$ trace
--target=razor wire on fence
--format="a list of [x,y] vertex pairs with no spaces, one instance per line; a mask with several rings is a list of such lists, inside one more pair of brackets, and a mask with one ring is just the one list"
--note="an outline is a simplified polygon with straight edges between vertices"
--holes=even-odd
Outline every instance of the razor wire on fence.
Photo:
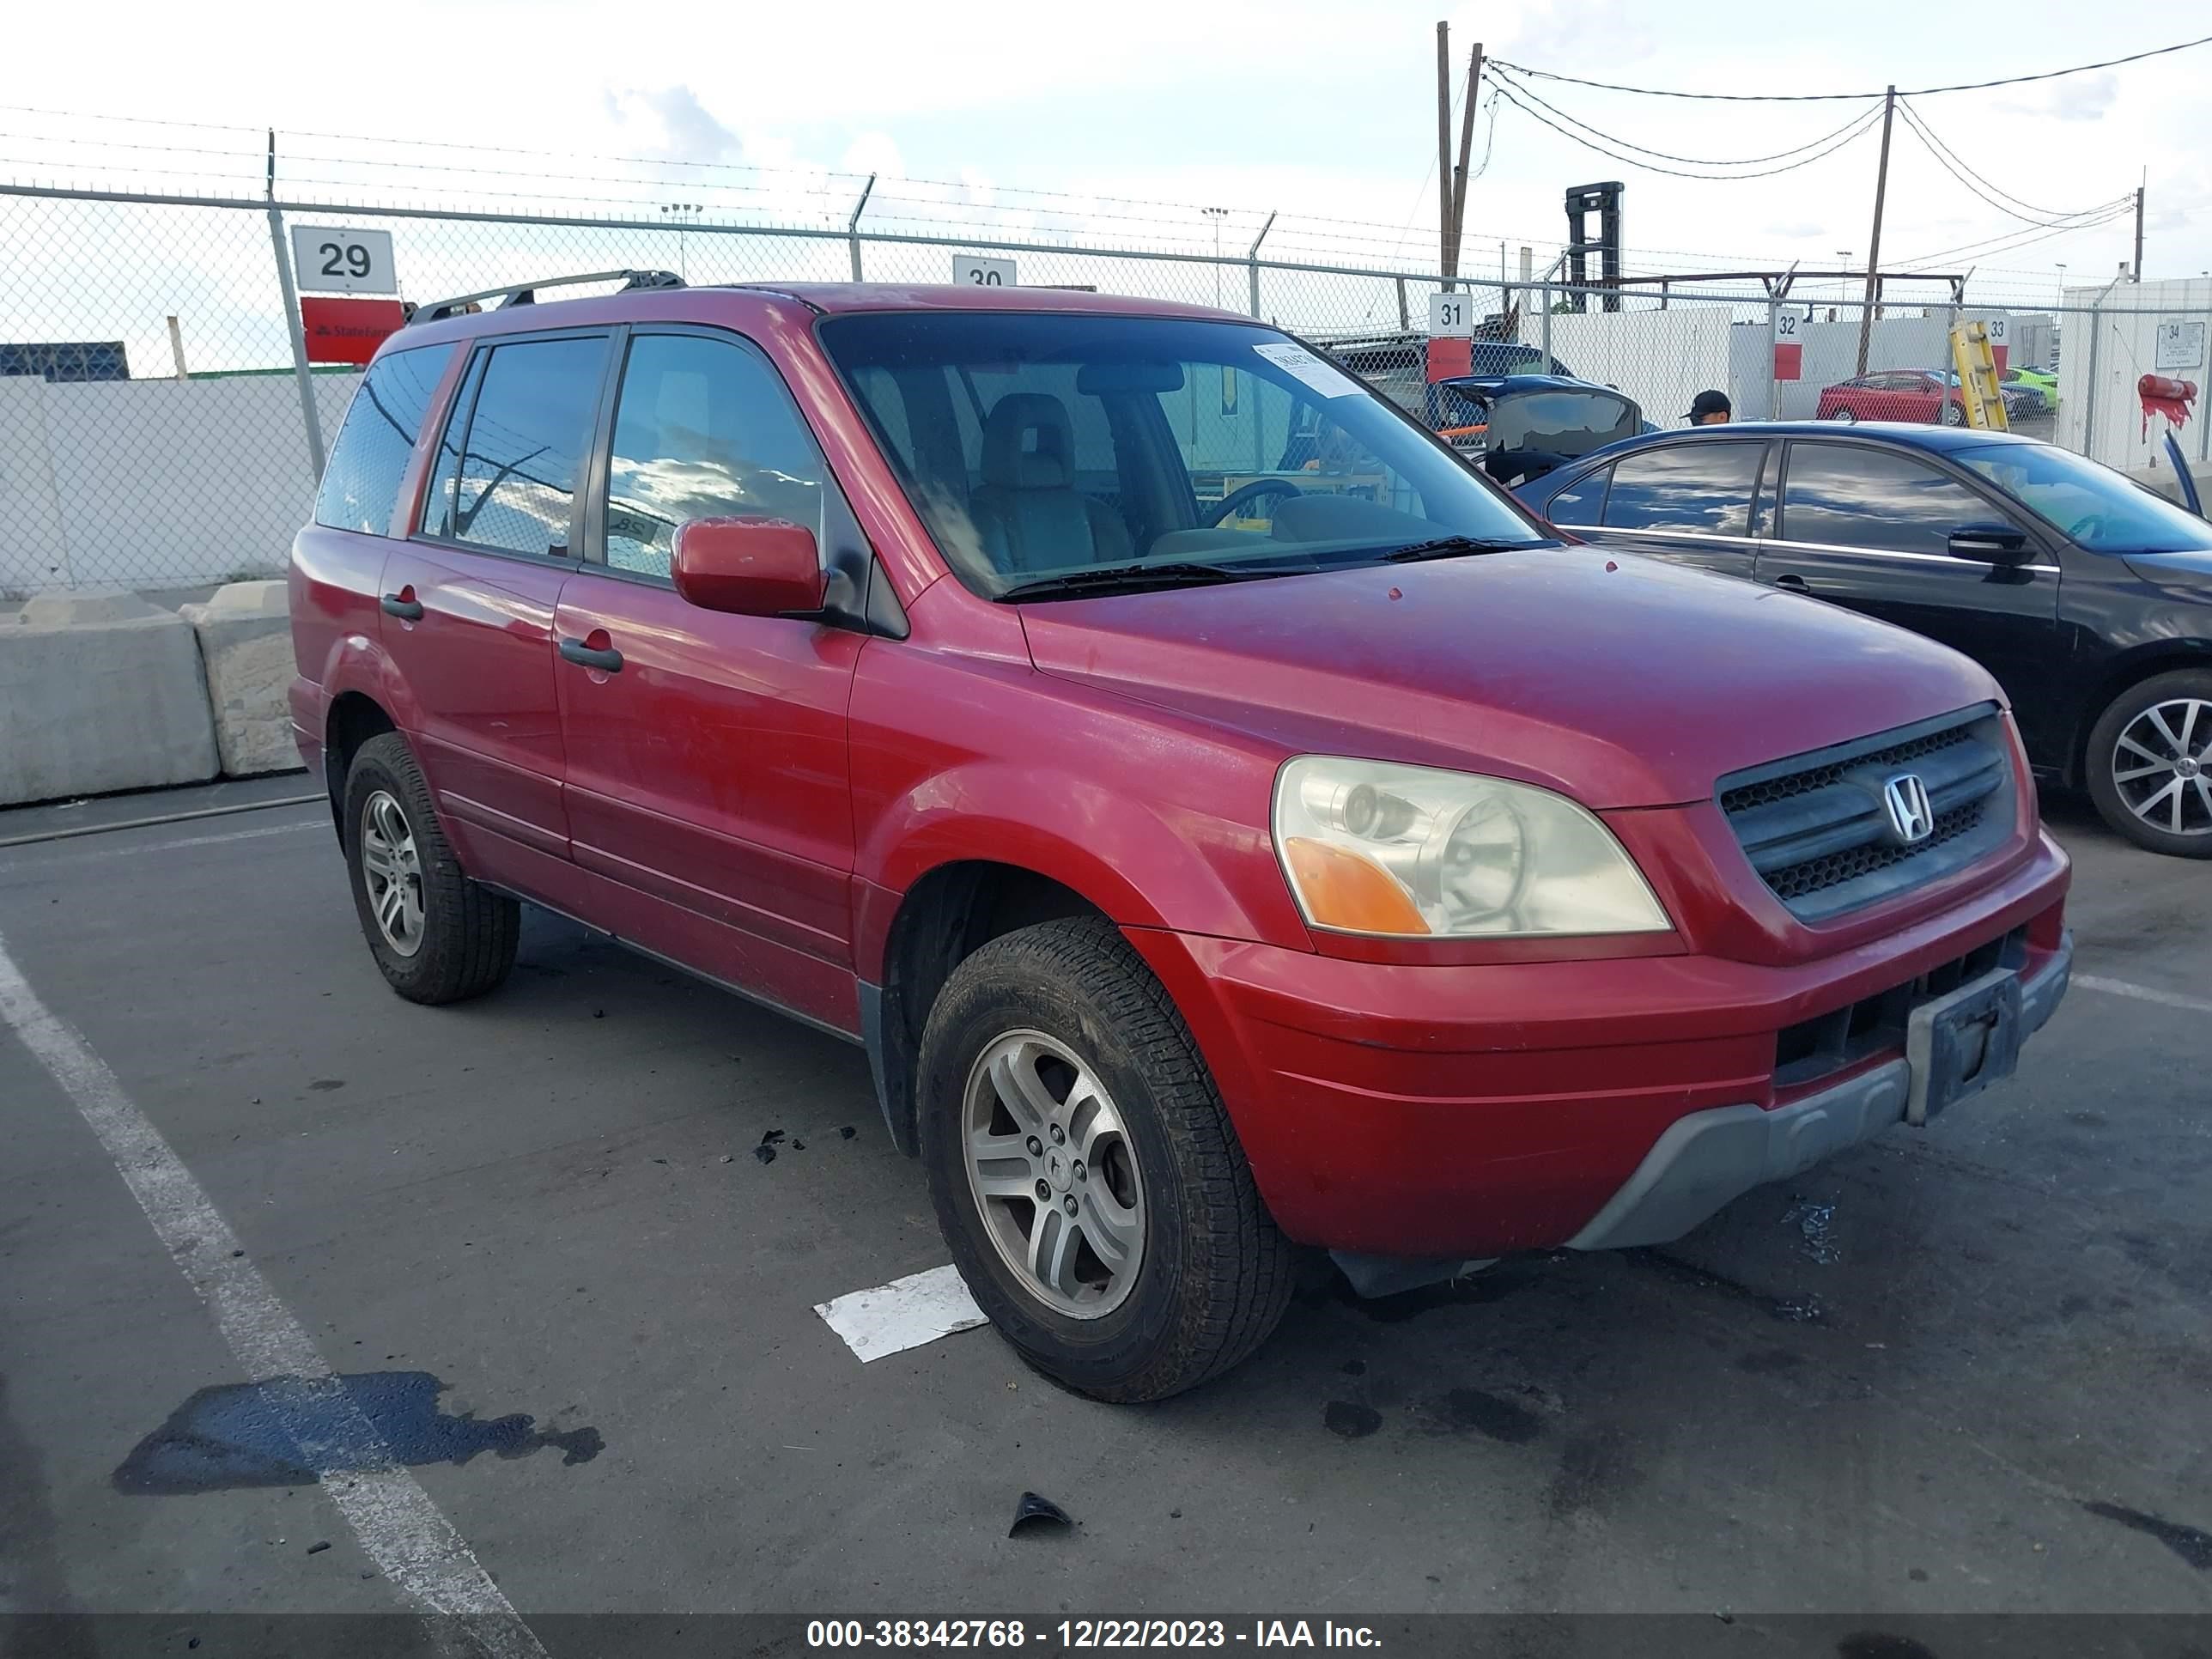
[[[389,235],[399,295],[416,301],[590,270],[668,270],[691,284],[991,281],[1182,301],[1253,316],[1322,346],[1417,418],[1443,430],[1457,417],[1440,379],[1532,373],[1563,375],[1616,387],[1660,428],[1678,425],[1698,392],[1725,392],[1739,419],[1829,417],[1832,386],[1869,374],[1944,372],[1954,322],[2002,319],[2014,365],[2065,374],[2007,396],[2014,427],[2124,466],[2142,458],[2120,389],[2149,368],[2148,312],[2123,305],[2009,310],[1965,305],[1956,282],[1891,290],[1870,316],[1860,298],[1762,280],[1644,279],[1610,289],[1575,289],[1541,280],[1445,280],[1433,271],[1261,257],[1258,240],[1237,252],[1076,245],[990,233],[704,222],[684,212],[633,218],[77,191],[0,185],[0,595],[106,586],[172,591],[278,572],[312,499],[321,448],[336,432],[360,371],[301,362],[294,290],[325,285],[319,271],[291,270],[290,233],[301,227]],[[1430,302],[1449,286],[1467,297],[1462,335],[1431,344]],[[2181,311],[2200,320],[2212,309],[2209,285]]]

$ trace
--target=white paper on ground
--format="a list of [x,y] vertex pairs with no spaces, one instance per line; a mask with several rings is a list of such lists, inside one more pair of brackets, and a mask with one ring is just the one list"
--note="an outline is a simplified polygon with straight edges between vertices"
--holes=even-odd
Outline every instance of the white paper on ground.
[[987,1323],[955,1267],[950,1263],[875,1287],[852,1292],[816,1306],[815,1310],[865,1363]]

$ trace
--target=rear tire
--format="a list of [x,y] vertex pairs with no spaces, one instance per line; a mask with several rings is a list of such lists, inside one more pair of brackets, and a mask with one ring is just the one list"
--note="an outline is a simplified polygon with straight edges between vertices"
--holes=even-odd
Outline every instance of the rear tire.
[[373,956],[391,988],[404,999],[429,1006],[481,996],[504,981],[515,960],[520,933],[519,902],[481,887],[463,872],[438,821],[426,783],[403,736],[387,732],[361,745],[346,775],[343,819],[345,856],[356,910]]
[[1293,1285],[1292,1251],[1266,1211],[1211,1076],[1169,995],[1115,928],[1101,919],[1050,921],[994,939],[962,962],[935,1000],[921,1040],[917,1093],[921,1154],[941,1228],[961,1274],[981,1309],[1028,1363],[1069,1388],[1109,1402],[1152,1401],[1191,1389],[1236,1364],[1265,1340],[1279,1321]]
[[[2084,777],[2092,799],[2106,824],[2140,846],[2169,855],[2212,859],[2212,671],[2191,669],[2159,675],[2125,690],[2108,706],[2090,732],[2083,761]],[[2181,829],[2172,827],[2178,801]]]

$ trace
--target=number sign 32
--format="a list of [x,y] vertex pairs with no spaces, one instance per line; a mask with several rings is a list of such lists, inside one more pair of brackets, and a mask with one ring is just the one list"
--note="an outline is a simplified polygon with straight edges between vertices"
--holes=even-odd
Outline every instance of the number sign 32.
[[299,225],[290,229],[296,287],[303,292],[396,294],[398,289],[391,233]]

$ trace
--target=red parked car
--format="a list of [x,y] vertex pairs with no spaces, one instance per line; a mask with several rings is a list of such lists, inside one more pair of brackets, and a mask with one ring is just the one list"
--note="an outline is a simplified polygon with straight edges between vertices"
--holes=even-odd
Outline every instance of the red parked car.
[[526,899],[866,1048],[890,1138],[921,1158],[951,1253],[981,1306],[1034,1364],[1103,1399],[1156,1399],[1218,1374],[1267,1336],[1290,1295],[1292,1242],[1324,1247],[1371,1294],[1516,1250],[1646,1244],[1678,1237],[1735,1196],[1902,1121],[1919,1123],[2006,1074],[2066,987],[2065,858],[2039,829],[2031,779],[1998,688],[1967,659],[1887,625],[1654,561],[1570,546],[1360,382],[1276,330],[1225,313],[1060,292],[871,287],[687,289],[652,276],[616,295],[416,318],[382,348],[354,402],[291,565],[297,740],[324,775],[368,948],[400,995],[433,1004],[487,992],[508,972]]
[[1815,418],[1845,422],[1869,420],[1964,426],[1966,419],[1959,391],[1937,374],[1915,370],[1875,371],[1821,389],[1816,408]]

